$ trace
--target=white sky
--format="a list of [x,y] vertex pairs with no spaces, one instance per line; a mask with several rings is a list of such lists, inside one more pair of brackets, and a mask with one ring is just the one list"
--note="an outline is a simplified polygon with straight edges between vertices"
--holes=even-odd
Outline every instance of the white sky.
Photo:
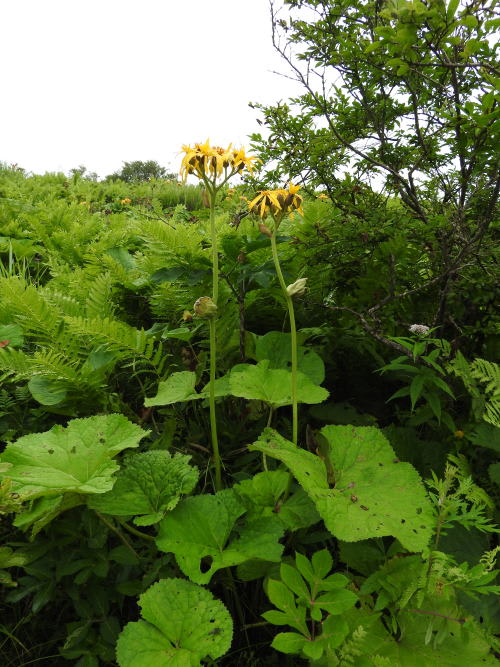
[[17,164],[32,172],[67,171],[81,164],[103,176],[121,168],[123,161],[153,159],[177,172],[181,144],[209,139],[215,144],[233,143],[248,146],[248,134],[258,130],[256,112],[248,107],[248,101],[272,103],[297,93],[298,87],[270,70],[287,71],[271,45],[269,0],[0,0],[0,60],[2,64],[0,114],[0,161]]

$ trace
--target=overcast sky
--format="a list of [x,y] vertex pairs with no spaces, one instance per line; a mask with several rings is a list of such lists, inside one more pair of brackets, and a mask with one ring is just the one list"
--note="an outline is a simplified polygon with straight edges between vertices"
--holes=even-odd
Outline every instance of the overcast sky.
[[0,0],[0,58],[2,63],[0,115],[0,161],[17,164],[32,172],[67,171],[81,164],[103,176],[121,168],[123,161],[152,159],[177,171],[181,144],[209,139],[216,144],[234,143],[248,146],[248,135],[257,130],[256,112],[248,107],[248,101],[272,103],[296,93],[298,89],[288,80],[271,72],[276,69],[286,71],[271,44],[268,0],[55,0]]

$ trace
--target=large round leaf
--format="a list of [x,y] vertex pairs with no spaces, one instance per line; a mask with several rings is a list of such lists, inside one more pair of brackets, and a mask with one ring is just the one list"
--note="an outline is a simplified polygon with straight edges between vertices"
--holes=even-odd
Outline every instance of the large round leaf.
[[195,667],[208,657],[216,659],[228,651],[232,640],[232,618],[222,602],[215,599],[209,591],[191,582],[180,579],[168,579],[157,582],[140,597],[139,602],[144,620],[128,623],[121,633],[117,643],[117,659],[120,667]]

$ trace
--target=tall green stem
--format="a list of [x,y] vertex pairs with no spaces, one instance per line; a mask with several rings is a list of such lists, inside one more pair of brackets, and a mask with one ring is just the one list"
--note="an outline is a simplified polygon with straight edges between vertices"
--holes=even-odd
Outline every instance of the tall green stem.
[[298,410],[297,387],[297,338],[295,317],[292,297],[288,294],[286,285],[281,268],[277,251],[276,236],[276,225],[271,237],[271,245],[273,258],[279,282],[286,300],[289,315],[291,339],[291,359],[292,365],[291,372],[292,376],[291,383],[292,413],[292,441],[296,446],[298,443]]
[[209,189],[210,207],[210,223],[211,233],[212,255],[212,284],[213,292],[212,299],[216,306],[217,305],[218,295],[218,281],[219,277],[218,262],[218,258],[217,237],[215,221],[215,205],[217,190],[214,185],[213,189]]
[[215,408],[215,385],[216,363],[216,333],[215,318],[209,319],[210,345],[210,371],[209,394],[210,423],[211,429],[212,445],[215,467],[216,478],[215,483],[217,492],[222,489],[221,472],[221,463],[219,451],[217,432],[217,426]]
[[[217,433],[217,427],[215,407],[215,399],[216,355],[216,331],[215,318],[209,319],[210,369],[209,394],[209,404],[212,447],[215,466],[215,486],[217,491],[221,490],[222,486],[221,471],[221,464]],[[216,306],[218,299],[218,259],[217,238],[215,222],[215,203],[217,190],[214,184],[213,188],[208,189],[210,200],[210,220],[212,252],[212,301]]]

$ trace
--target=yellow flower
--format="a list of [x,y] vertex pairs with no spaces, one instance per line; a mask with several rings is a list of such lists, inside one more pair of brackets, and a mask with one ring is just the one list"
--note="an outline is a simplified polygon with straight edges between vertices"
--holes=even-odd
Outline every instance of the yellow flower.
[[291,212],[295,210],[302,214],[302,197],[297,194],[301,186],[295,185],[290,183],[288,189],[266,190],[259,192],[253,200],[248,204],[250,211],[258,215],[263,218],[270,213],[274,216],[281,215],[287,212]]
[[329,196],[327,195],[328,194],[322,193],[317,196],[318,199],[327,200],[329,199]]
[[228,178],[232,175],[239,173],[246,168],[251,172],[253,168],[252,162],[257,159],[252,156],[246,156],[243,147],[238,150],[232,148],[231,144],[225,149],[218,146],[211,146],[208,139],[204,144],[196,143],[193,146],[185,145],[181,146],[185,154],[182,160],[180,173],[184,183],[190,173],[201,179],[208,177],[215,180],[223,174]]
[[122,199],[120,203],[124,205],[130,205],[131,203],[131,199],[127,197],[123,199]]
[[233,159],[232,157],[233,168],[238,172],[242,172],[246,167],[252,173],[254,166],[252,162],[261,160],[253,156],[246,156],[244,148],[240,148],[239,150],[233,150]]
[[463,438],[465,434],[464,431],[460,430],[456,430],[454,433],[454,434],[457,439],[461,439]]

